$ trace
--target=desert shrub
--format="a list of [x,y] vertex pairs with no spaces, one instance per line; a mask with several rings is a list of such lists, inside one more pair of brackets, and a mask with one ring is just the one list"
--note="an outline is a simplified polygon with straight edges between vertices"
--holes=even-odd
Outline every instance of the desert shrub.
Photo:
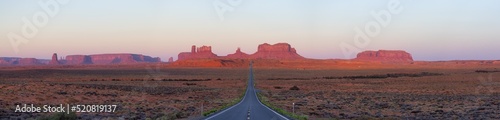
[[294,86],[289,89],[291,90],[301,90],[296,86]]
[[258,92],[257,96],[259,100],[262,103],[266,106],[279,113],[280,114],[290,117],[296,120],[307,120],[308,118],[309,117],[305,115],[301,115],[295,114],[290,112],[275,106],[271,104],[270,103],[267,99],[266,97],[259,93]]

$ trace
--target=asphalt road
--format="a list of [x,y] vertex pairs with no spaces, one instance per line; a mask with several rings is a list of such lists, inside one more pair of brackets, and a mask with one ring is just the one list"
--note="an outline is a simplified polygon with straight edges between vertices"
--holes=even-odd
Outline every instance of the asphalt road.
[[252,64],[250,64],[250,69],[247,88],[245,95],[241,101],[235,105],[228,108],[224,110],[210,116],[205,119],[207,120],[288,120],[288,118],[272,110],[260,102],[257,97],[256,92],[253,81],[254,81]]

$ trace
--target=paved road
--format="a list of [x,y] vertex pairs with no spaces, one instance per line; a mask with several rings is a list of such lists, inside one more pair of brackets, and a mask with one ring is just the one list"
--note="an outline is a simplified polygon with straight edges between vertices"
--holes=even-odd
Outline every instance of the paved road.
[[248,81],[247,90],[244,97],[243,97],[242,101],[231,107],[206,118],[206,120],[287,120],[289,119],[285,117],[267,107],[260,102],[257,97],[253,81],[254,81],[252,64],[250,64],[250,71]]

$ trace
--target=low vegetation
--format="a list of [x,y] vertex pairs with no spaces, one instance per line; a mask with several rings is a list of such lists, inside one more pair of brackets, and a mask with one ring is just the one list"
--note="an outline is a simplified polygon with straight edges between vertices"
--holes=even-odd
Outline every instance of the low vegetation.
[[[303,78],[269,78],[266,80],[308,80],[327,79],[348,79],[352,80],[359,79],[383,79],[390,78],[409,77],[416,77],[435,76],[440,76],[445,74],[440,73],[422,72],[420,73],[395,73],[381,74],[365,75],[347,76],[327,76],[321,77]],[[491,71],[478,71],[481,72],[493,72]]]
[[268,98],[263,95],[259,93],[257,93],[258,99],[265,105],[275,111],[279,113],[280,114],[290,117],[297,120],[307,120],[308,118],[309,117],[305,115],[301,115],[295,114],[293,113],[280,108],[273,105],[269,102]]
[[228,108],[238,103],[242,100],[245,95],[246,91],[246,88],[238,98],[234,99],[229,103],[224,105],[223,106],[214,108],[203,113],[203,116],[208,116],[212,114]]

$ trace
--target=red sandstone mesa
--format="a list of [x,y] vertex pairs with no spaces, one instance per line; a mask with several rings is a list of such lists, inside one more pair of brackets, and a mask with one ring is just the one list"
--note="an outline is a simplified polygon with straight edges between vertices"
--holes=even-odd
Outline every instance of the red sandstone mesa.
[[204,46],[196,48],[197,47],[193,45],[191,49],[191,52],[183,52],[178,54],[178,60],[195,59],[215,58],[219,58],[218,57],[216,54],[212,53],[211,46]]
[[35,58],[21,58],[19,61],[19,65],[33,65],[42,64]]
[[204,46],[197,48],[195,47],[197,46],[192,46],[191,51],[192,52],[185,52],[179,53],[178,58],[178,60],[197,59],[209,59],[213,58],[234,59],[306,59],[295,52],[297,51],[293,48],[287,43],[279,43],[272,45],[265,43],[260,45],[259,44],[258,51],[255,53],[250,55],[242,52],[241,51],[239,47],[234,54],[230,54],[226,56],[217,56],[216,54],[212,53],[211,48],[210,46]]
[[380,50],[378,51],[365,51],[357,54],[357,58],[354,59],[356,60],[375,61],[413,61],[412,55],[407,52],[400,50]]
[[95,55],[69,55],[66,57],[65,64],[131,64],[135,63],[152,62],[161,62],[161,59],[157,57],[155,58],[148,56],[137,54],[97,54]]
[[296,52],[295,48],[292,48],[290,44],[286,43],[279,43],[272,45],[265,43],[258,46],[258,51],[250,56],[250,58],[255,59],[304,59],[304,57],[303,57],[296,53]]
[[10,65],[17,64],[21,58],[13,57],[0,57],[0,65]]

